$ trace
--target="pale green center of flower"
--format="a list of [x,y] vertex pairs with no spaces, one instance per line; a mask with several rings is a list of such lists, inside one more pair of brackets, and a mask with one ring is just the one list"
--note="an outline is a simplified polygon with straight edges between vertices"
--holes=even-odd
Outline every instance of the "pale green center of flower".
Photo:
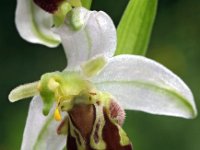
[[[27,98],[35,95],[40,94],[43,101],[43,114],[47,116],[55,101],[56,103],[56,107],[54,117],[57,120],[61,120],[60,111],[68,111],[72,109],[76,104],[94,104],[97,100],[102,98],[101,92],[96,91],[93,85],[89,80],[89,78],[98,74],[103,68],[106,64],[106,59],[102,56],[98,56],[82,64],[79,71],[75,72],[68,72],[68,71],[48,73],[42,75],[40,81],[23,85],[18,87],[11,91],[9,98],[12,102],[25,98]],[[95,95],[92,94],[95,93]]]

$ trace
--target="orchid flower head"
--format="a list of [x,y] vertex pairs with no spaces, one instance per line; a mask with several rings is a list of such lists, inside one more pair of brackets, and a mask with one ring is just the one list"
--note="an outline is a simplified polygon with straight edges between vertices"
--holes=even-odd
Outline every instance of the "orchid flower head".
[[[23,30],[18,21],[20,15],[16,16],[18,30],[24,38],[32,42],[45,44],[51,47],[56,45],[61,42],[65,50],[68,62],[67,67],[61,72],[45,73],[40,80],[32,83],[23,85],[16,88],[10,93],[9,98],[12,103],[21,99],[34,96],[31,102],[28,116],[24,133],[21,150],[25,150],[29,148],[38,149],[64,149],[66,142],[66,138],[77,137],[76,133],[80,134],[73,125],[73,120],[67,120],[74,130],[62,129],[62,133],[68,132],[62,135],[56,135],[56,129],[59,123],[54,120],[60,120],[74,114],[73,110],[77,105],[82,104],[89,106],[93,105],[97,113],[99,114],[96,120],[93,120],[95,126],[90,132],[93,138],[98,126],[98,139],[96,143],[94,138],[91,139],[90,146],[94,148],[99,147],[104,150],[108,141],[102,133],[107,122],[114,126],[118,132],[119,139],[118,146],[124,147],[131,146],[130,142],[126,134],[121,127],[119,122],[121,118],[113,117],[110,105],[119,105],[119,110],[126,109],[131,110],[142,111],[153,114],[173,116],[187,118],[193,118],[197,115],[197,111],[192,93],[188,87],[178,76],[162,65],[155,61],[142,56],[132,55],[122,55],[114,56],[117,41],[116,36],[116,29],[110,17],[104,12],[89,11],[81,7],[77,8],[73,8],[70,15],[66,15],[64,22],[51,30],[41,26],[37,29],[44,29],[49,32],[42,32],[42,37],[50,37],[57,42],[49,43],[49,40],[39,39],[34,32],[27,34],[25,32],[29,25]],[[28,4],[27,6],[32,6],[32,2],[23,0],[18,0],[18,8],[17,12],[20,12],[19,8],[22,7],[21,2]],[[78,148],[84,149],[84,138],[80,138],[77,142]],[[52,18],[51,14],[41,15],[46,18]],[[38,12],[45,13],[41,10],[31,14],[38,15]],[[106,109],[100,109],[99,105]],[[38,9],[36,5],[33,10]],[[112,103],[114,99],[117,103]],[[27,15],[25,18],[30,19]],[[37,22],[39,26],[41,22]],[[67,116],[65,112],[69,112]]]

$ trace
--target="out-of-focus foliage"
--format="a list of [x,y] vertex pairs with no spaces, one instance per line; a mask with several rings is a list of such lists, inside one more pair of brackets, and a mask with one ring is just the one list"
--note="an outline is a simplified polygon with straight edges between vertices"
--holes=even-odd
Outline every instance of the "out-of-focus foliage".
[[[10,1],[2,0],[0,3],[1,8],[0,39],[0,66],[1,70],[0,79],[0,119],[0,150],[7,150],[20,149],[20,146],[28,108],[29,100],[11,104],[8,101],[7,96],[10,90],[17,85],[37,80],[40,75],[46,72],[58,70],[62,70],[65,66],[66,62],[63,49],[59,47],[56,49],[50,49],[43,46],[30,44],[20,38],[15,28],[14,21],[14,14],[16,3],[15,1]],[[199,67],[200,59],[200,20],[200,1],[194,0],[160,0],[158,6],[158,10],[149,49],[148,50],[147,56],[160,62],[172,70],[181,77],[189,85],[193,92],[195,97],[198,109],[200,109],[200,71]],[[200,118],[198,115],[197,119],[191,120],[162,116],[156,116],[140,112],[127,112],[127,117],[124,127],[133,142],[135,150],[180,150],[200,150],[200,145],[199,141],[200,137]],[[114,20],[117,25],[128,0],[100,0],[102,1],[94,0],[91,8],[106,11]]]
[[122,54],[128,54],[145,55],[147,50],[154,21],[156,14],[158,0],[150,0],[152,1],[146,0],[130,0],[125,10],[118,26],[117,27],[117,36],[118,40],[117,47],[115,54],[117,55]]

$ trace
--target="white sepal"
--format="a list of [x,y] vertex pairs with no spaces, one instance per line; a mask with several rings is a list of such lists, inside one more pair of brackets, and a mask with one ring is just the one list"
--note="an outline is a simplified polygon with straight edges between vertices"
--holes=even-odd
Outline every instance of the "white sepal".
[[51,111],[47,117],[42,114],[42,110],[43,104],[41,99],[39,96],[35,96],[32,100],[30,104],[30,106],[27,119],[25,128],[23,136],[23,142],[22,140],[21,150],[35,149],[40,150],[61,150],[65,147],[66,143],[66,136],[62,135],[57,135],[56,131],[59,124],[59,122],[56,122],[53,117],[53,110]]
[[[83,8],[76,8],[72,10],[77,12],[74,13],[79,15],[80,16],[76,16],[75,20],[75,24],[82,24],[82,28],[78,30],[75,29],[68,25],[67,22],[60,27],[59,28],[55,28],[55,32],[59,34],[61,38],[64,49],[67,56],[67,60],[68,62],[67,70],[72,70],[76,69],[84,62],[95,56],[100,55],[102,55],[106,57],[112,57],[116,48],[116,30],[111,18],[105,13],[101,11],[98,12],[94,11],[88,11],[87,9]],[[79,17],[79,21],[78,19],[77,17]]]
[[51,30],[53,23],[53,16],[50,14],[44,11],[40,8],[34,4],[33,0],[17,0],[17,5],[15,17],[15,21],[17,29],[21,37],[25,40],[32,43],[36,43],[48,46],[49,47],[56,47],[60,42],[60,37]]
[[180,117],[187,118],[194,118],[197,114],[197,112],[192,93],[185,83],[176,75],[162,65],[154,61],[147,58],[141,56],[131,55],[120,55],[110,59],[110,60],[100,74],[93,78],[93,81],[96,85],[98,89],[103,91],[110,92],[118,101],[125,109],[136,110],[142,111],[154,114],[167,115]]

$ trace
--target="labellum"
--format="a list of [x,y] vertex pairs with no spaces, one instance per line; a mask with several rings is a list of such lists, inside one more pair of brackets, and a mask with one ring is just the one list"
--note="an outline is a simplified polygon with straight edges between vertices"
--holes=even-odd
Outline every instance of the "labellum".
[[[53,99],[56,99],[57,105],[54,116],[56,120],[62,119],[58,111],[67,112],[68,116],[63,120],[58,128],[57,133],[62,134],[67,134],[66,146],[68,150],[93,150],[97,149],[106,150],[131,150],[132,146],[129,139],[126,134],[123,130],[121,126],[123,124],[125,117],[125,113],[123,109],[114,99],[112,95],[97,90],[92,83],[83,77],[75,73],[62,73],[58,72],[54,73],[43,75],[40,81],[39,88],[40,93],[43,98],[44,104],[49,101],[49,96],[47,100],[45,95],[42,94],[48,92],[53,92]],[[48,89],[46,89],[46,84],[47,86]],[[43,112],[46,113],[46,110]]]
[[88,105],[80,104],[76,106],[70,111],[67,113],[70,115],[63,120],[58,128],[57,133],[62,134],[67,131],[68,134],[66,148],[69,150],[77,150],[81,149],[88,150],[104,149],[109,150],[132,150],[132,145],[128,138],[126,134],[121,127],[125,118],[125,113],[122,107],[115,101],[111,99],[109,110],[98,102],[95,104]]

